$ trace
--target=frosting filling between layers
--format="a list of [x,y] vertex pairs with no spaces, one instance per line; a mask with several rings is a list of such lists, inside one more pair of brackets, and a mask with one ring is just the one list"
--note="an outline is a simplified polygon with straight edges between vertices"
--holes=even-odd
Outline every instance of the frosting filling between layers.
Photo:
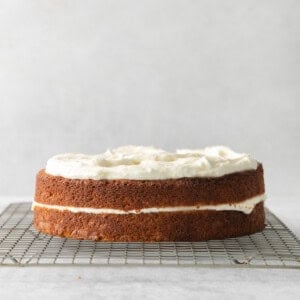
[[45,171],[48,174],[55,176],[60,176],[71,179],[90,179],[99,180],[106,179],[155,180],[172,179],[188,177],[219,177],[228,174],[257,169],[258,162],[245,153],[237,153],[224,146],[220,146],[208,147],[203,149],[189,150],[188,149],[178,150],[174,153],[169,152],[152,147],[134,146],[125,146],[110,150],[107,150],[104,154],[90,155],[70,153],[56,155],[48,160]]
[[168,212],[176,212],[199,211],[204,210],[227,211],[238,211],[242,212],[246,214],[250,214],[256,205],[266,199],[266,195],[262,194],[248,199],[241,202],[229,204],[207,205],[184,206],[164,207],[159,207],[145,208],[137,210],[128,210],[128,211],[116,209],[104,208],[77,207],[68,206],[52,205],[44,204],[34,201],[32,205],[32,210],[36,207],[58,210],[62,211],[66,210],[75,213],[80,213],[103,214],[120,214],[124,215],[129,214],[155,213]]

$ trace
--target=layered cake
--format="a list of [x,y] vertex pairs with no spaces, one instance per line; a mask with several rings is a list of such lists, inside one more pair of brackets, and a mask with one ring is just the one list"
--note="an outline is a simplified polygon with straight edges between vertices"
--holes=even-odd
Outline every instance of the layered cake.
[[265,196],[263,169],[262,164],[244,153],[237,153],[226,147],[218,146],[192,150],[178,150],[174,153],[150,147],[125,146],[97,155],[74,154],[72,153],[56,155],[48,160],[46,168],[39,171],[36,178],[36,190],[33,204],[35,228],[45,234],[77,239],[90,239],[100,241],[197,241],[235,237],[255,233],[263,230],[265,226],[264,204]]

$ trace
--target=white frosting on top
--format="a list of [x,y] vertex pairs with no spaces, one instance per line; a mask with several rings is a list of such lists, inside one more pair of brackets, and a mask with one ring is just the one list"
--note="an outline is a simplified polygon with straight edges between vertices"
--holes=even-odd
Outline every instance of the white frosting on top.
[[106,208],[75,207],[71,206],[67,206],[55,205],[44,204],[34,201],[32,207],[33,210],[35,206],[38,207],[63,211],[65,210],[74,213],[80,213],[103,214],[140,214],[168,212],[174,212],[197,211],[203,210],[226,211],[228,210],[233,211],[238,211],[242,212],[246,214],[250,214],[256,205],[266,199],[265,193],[254,197],[250,198],[238,203],[210,205],[179,206],[163,207],[155,207],[139,209],[139,210],[134,209],[126,211],[125,210]]
[[110,150],[102,154],[94,155],[79,154],[69,153],[56,155],[48,160],[46,167],[46,173],[56,176],[60,176],[72,179],[112,179],[153,180],[171,179],[187,177],[217,177],[236,172],[248,170],[252,170],[257,168],[257,161],[251,158],[248,154],[242,153],[237,153],[224,146],[220,146],[208,147],[203,149],[187,150],[189,149],[178,150],[174,153],[172,153],[152,147],[136,146],[125,146]]

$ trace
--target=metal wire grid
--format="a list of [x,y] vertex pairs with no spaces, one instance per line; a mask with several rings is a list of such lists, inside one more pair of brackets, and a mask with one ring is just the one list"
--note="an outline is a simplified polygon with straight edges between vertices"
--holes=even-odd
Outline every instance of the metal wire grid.
[[132,243],[114,243],[72,240],[44,235],[35,230],[32,223],[32,214],[29,203],[10,204],[0,216],[0,265],[17,265],[21,266],[40,265],[178,265],[238,267],[291,268],[300,268],[300,243],[296,237],[276,216],[266,209],[267,225],[263,232],[252,235],[222,240],[213,240],[205,242],[174,242],[144,243],[140,242]]

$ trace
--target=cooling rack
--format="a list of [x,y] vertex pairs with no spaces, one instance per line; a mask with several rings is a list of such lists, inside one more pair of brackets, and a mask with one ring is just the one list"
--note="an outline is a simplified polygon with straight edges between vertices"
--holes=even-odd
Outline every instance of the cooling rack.
[[10,204],[0,216],[0,266],[15,266],[96,265],[166,265],[208,267],[283,268],[300,268],[300,243],[296,236],[272,213],[266,208],[266,215],[267,225],[263,232],[247,236],[222,240],[213,240],[205,242],[168,242],[146,243],[139,242],[131,243],[115,243],[73,240],[50,236],[41,234],[34,229],[32,222],[33,215],[30,203],[25,203]]

